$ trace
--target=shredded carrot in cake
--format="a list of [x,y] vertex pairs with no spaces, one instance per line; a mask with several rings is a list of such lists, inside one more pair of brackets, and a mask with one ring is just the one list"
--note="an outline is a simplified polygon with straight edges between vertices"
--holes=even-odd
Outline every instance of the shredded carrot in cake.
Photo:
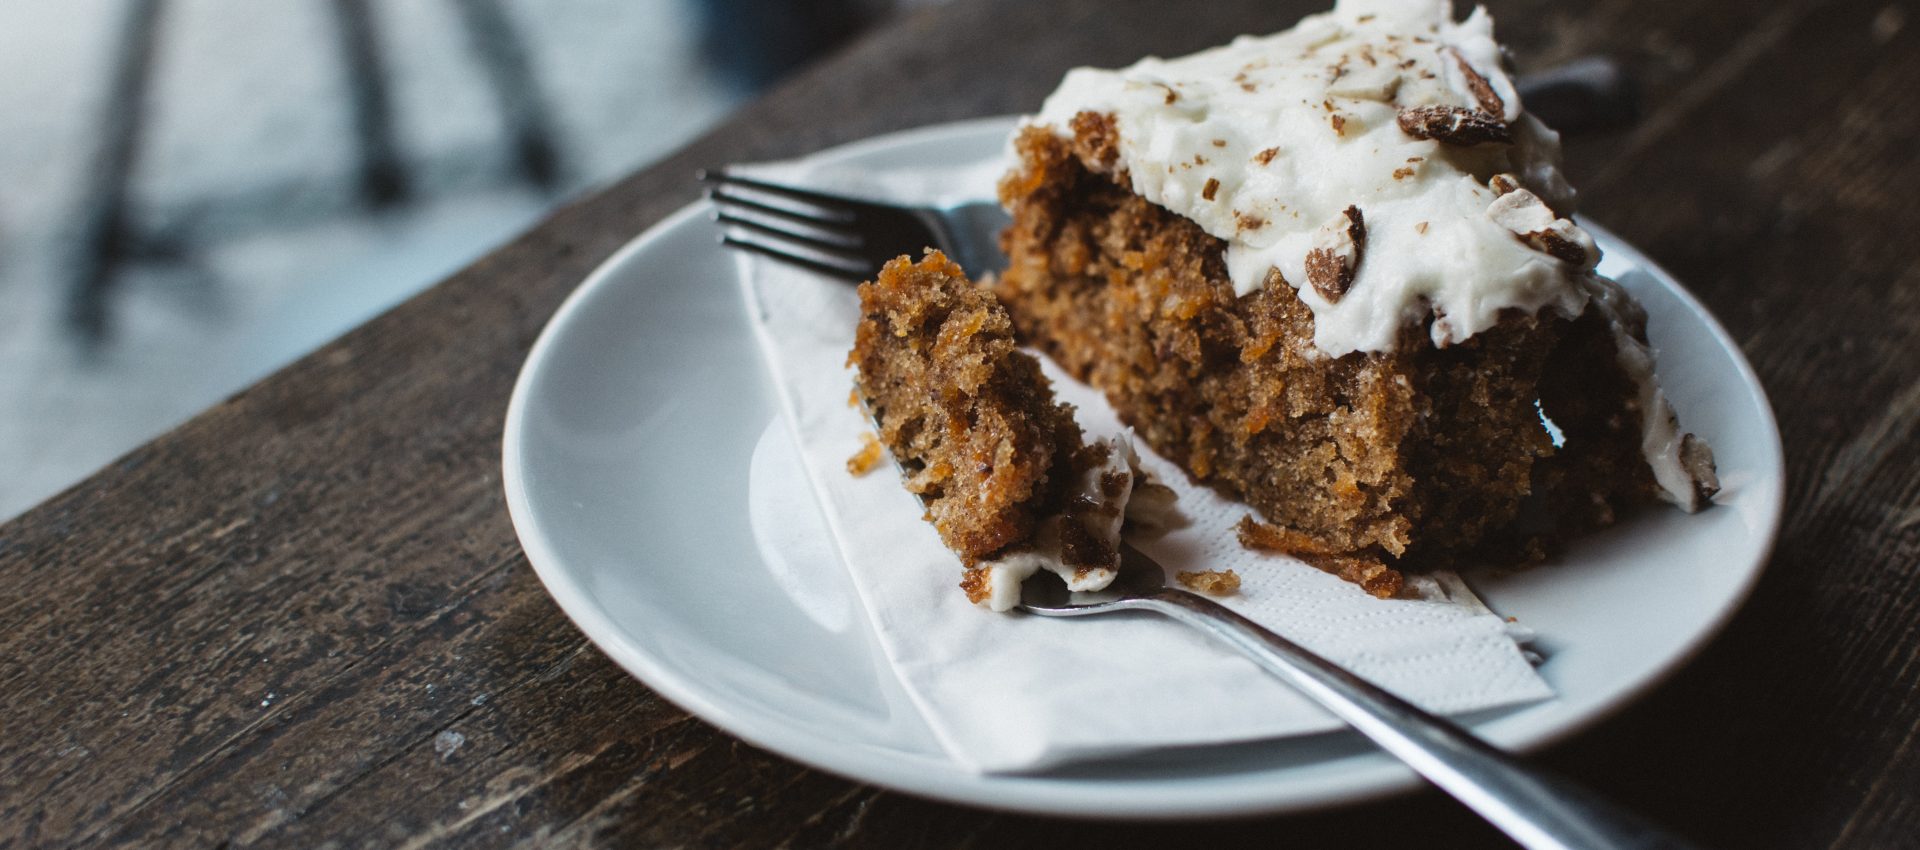
[[882,445],[872,433],[862,433],[862,448],[847,460],[847,469],[852,475],[859,476],[864,475],[872,470],[880,460],[882,453]]

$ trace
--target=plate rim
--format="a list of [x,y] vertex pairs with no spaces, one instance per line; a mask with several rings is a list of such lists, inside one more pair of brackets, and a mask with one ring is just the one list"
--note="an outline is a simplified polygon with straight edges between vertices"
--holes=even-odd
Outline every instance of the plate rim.
[[[909,795],[988,808],[1068,817],[1148,820],[1274,814],[1354,804],[1403,792],[1422,784],[1411,770],[1397,763],[1362,765],[1304,792],[1275,797],[1255,781],[1235,794],[1211,787],[1203,794],[1181,794],[1177,782],[1145,782],[1146,793],[1123,794],[1095,782],[1041,774],[975,774],[943,761],[918,757],[884,757],[827,745],[747,717],[700,691],[626,639],[623,631],[572,575],[536,515],[523,456],[529,399],[553,348],[598,290],[607,286],[654,243],[668,239],[711,208],[706,200],[697,200],[661,218],[603,260],[573,289],[545,324],[518,372],[506,409],[501,452],[503,485],[510,520],[535,575],[565,614],[600,651],[662,698],[752,745],[852,781],[877,784]],[[1732,353],[1733,366],[1759,405],[1766,464],[1782,477],[1764,508],[1766,525],[1755,559],[1717,610],[1677,649],[1641,677],[1558,724],[1489,737],[1511,752],[1527,753],[1568,738],[1619,712],[1691,664],[1745,605],[1777,546],[1786,499],[1784,451],[1771,401],[1742,349],[1716,318],[1680,281],[1632,245],[1584,218],[1581,224],[1610,237],[1611,248],[1659,278],[1670,293],[1704,323],[1717,346]],[[872,153],[969,134],[1011,130],[1020,117],[1001,115],[930,125],[865,138],[809,154],[807,158],[843,162]]]

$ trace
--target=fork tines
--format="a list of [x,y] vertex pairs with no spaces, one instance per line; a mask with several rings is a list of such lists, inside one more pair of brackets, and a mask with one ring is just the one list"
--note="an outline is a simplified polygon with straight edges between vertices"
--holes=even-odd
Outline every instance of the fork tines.
[[713,219],[723,226],[723,245],[760,254],[838,278],[864,280],[874,276],[887,259],[932,244],[932,231],[905,210],[821,192],[780,185],[719,170],[701,171],[698,177],[709,186],[707,196],[718,207]]

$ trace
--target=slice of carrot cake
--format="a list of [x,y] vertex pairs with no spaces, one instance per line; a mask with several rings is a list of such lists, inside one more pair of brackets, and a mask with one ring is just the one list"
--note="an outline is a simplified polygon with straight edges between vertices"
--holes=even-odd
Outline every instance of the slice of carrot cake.
[[1125,441],[1084,442],[1069,405],[1057,403],[1036,359],[1016,349],[1011,321],[992,293],[971,283],[956,264],[932,250],[919,264],[901,256],[859,289],[862,314],[849,363],[857,368],[856,389],[876,419],[881,441],[901,465],[907,488],[920,497],[939,536],[967,568],[962,584],[972,601],[1005,611],[1018,601],[1020,582],[1041,568],[1058,572],[1072,590],[1103,589],[1116,575],[1120,532],[1138,476]]
[[1002,240],[1011,265],[995,286],[1021,336],[1106,394],[1126,424],[1195,477],[1251,504],[1265,520],[1248,542],[1285,548],[1390,595],[1402,568],[1535,557],[1564,536],[1612,522],[1619,511],[1660,497],[1696,511],[1717,488],[1706,443],[1681,430],[1654,377],[1641,308],[1615,283],[1593,272],[1600,252],[1571,216],[1574,196],[1558,168],[1558,137],[1523,110],[1483,8],[1456,22],[1446,0],[1348,0],[1287,30],[1168,61],[1152,57],[1120,71],[1076,69],[1013,138],[1017,162],[1000,187],[1014,221]]

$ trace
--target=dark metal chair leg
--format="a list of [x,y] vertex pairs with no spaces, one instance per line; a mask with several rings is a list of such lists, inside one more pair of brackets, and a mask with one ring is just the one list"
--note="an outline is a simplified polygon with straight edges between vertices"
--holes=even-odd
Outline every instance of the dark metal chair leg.
[[522,177],[537,187],[550,190],[559,185],[563,172],[562,155],[554,134],[552,121],[536,81],[522,41],[497,0],[454,0],[453,4],[461,16],[473,49],[486,74],[515,151],[516,163]]
[[393,107],[387,88],[385,63],[367,0],[334,0],[333,7],[338,27],[339,45],[350,94],[350,105],[360,161],[360,183],[362,196],[368,205],[378,208],[403,202],[410,196],[410,184],[394,128]]
[[129,187],[145,127],[146,90],[158,38],[163,0],[133,0],[121,28],[119,47],[99,135],[101,141],[89,170],[68,300],[68,323],[89,346],[105,338],[110,324],[110,294],[118,264],[129,251],[131,240],[128,206]]

